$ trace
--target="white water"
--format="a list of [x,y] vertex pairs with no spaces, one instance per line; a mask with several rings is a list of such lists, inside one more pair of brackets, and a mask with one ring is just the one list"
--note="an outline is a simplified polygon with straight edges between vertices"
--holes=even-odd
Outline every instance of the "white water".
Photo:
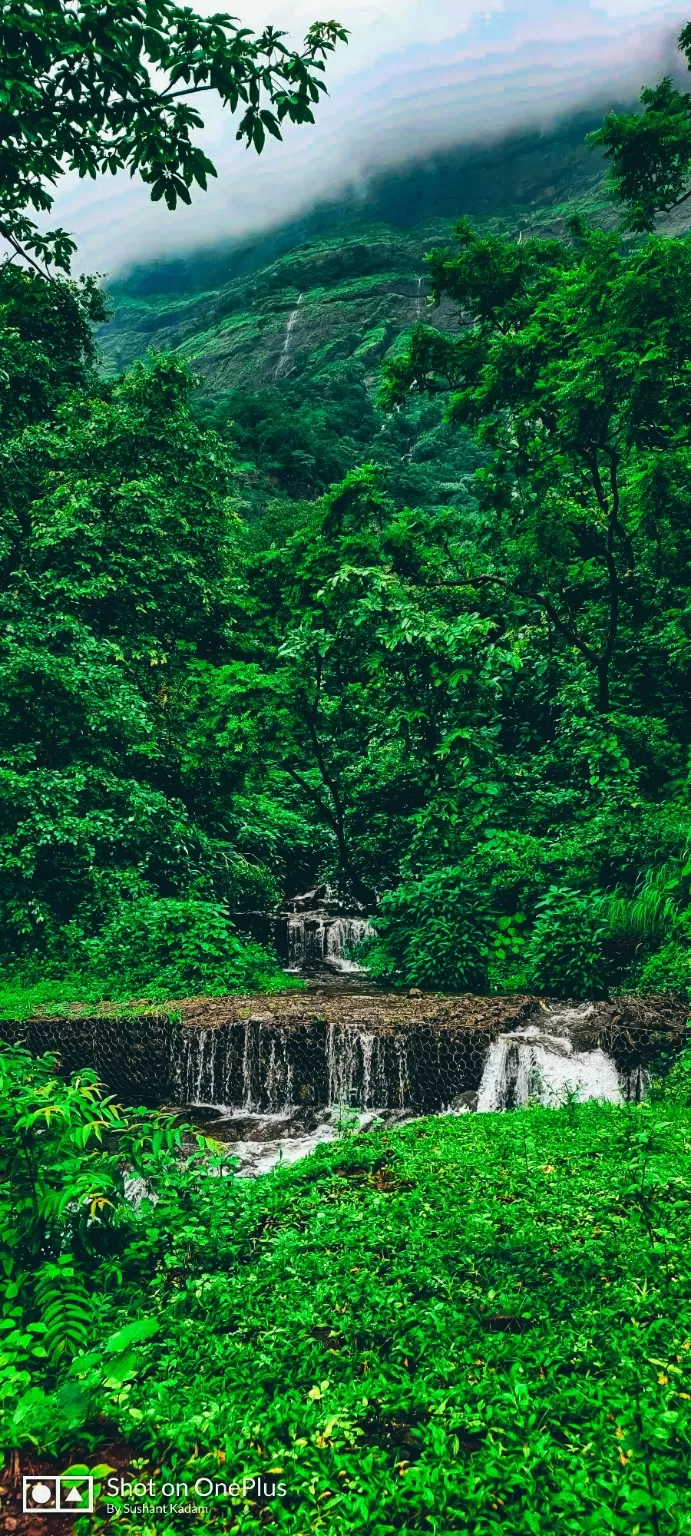
[[344,953],[348,949],[356,949],[371,932],[371,925],[368,919],[353,917],[339,917],[327,927],[324,958],[327,963],[340,971],[349,972],[362,972],[364,967]]
[[423,306],[422,289],[423,282],[424,280],[422,274],[418,279],[417,285],[416,304],[416,320],[418,324],[422,321]]
[[386,1037],[365,1029],[331,1023],[328,1027],[327,1041],[328,1097],[330,1106],[356,1107],[365,1111],[388,1104],[403,1109],[409,1084],[406,1039],[399,1036],[395,1042],[397,1076],[396,1093],[387,1076]]
[[291,971],[325,966],[339,972],[362,973],[365,968],[347,955],[346,950],[356,949],[372,929],[369,919],[358,917],[332,917],[319,913],[302,913],[290,916],[287,926],[288,966]]
[[497,1037],[490,1047],[478,1093],[477,1108],[479,1112],[500,1110],[538,1103],[546,1107],[560,1108],[572,1095],[580,1100],[597,1099],[619,1104],[623,1101],[622,1083],[615,1062],[599,1047],[579,1052],[575,1049],[567,1031],[586,1020],[592,1012],[592,1005],[546,1010],[545,1029],[535,1024]]
[[[300,1125],[298,1115],[293,1121],[280,1114],[256,1117],[256,1123],[241,1124],[241,1137],[226,1141],[229,1158],[238,1159],[234,1171],[238,1177],[253,1177],[267,1173],[279,1165],[289,1165],[307,1156],[318,1146],[332,1141],[342,1134],[344,1122],[342,1105],[329,1110],[324,1110],[309,1128]],[[416,1117],[412,1111],[402,1113],[369,1111],[357,1113],[357,1131],[366,1132],[378,1122],[397,1124]],[[231,1128],[234,1120],[240,1120],[239,1111],[228,1110],[217,1123],[221,1128],[221,1134]],[[211,1123],[201,1129],[212,1139],[216,1136],[216,1125]]]
[[287,323],[285,336],[282,349],[274,375],[276,380],[285,375],[290,369],[290,361],[293,339],[293,334],[304,295],[300,294],[296,308],[290,313]]
[[[291,1037],[268,1013],[252,1015],[244,1024],[244,1040],[234,1042],[219,1027],[184,1031],[185,1049],[180,1065],[179,1100],[205,1111],[203,1128],[228,1143],[229,1156],[238,1157],[237,1172],[245,1176],[261,1175],[280,1162],[294,1162],[339,1134],[346,1121],[364,1132],[376,1119],[391,1125],[432,1113],[500,1112],[532,1103],[558,1109],[572,1096],[618,1103],[644,1096],[648,1074],[642,1065],[619,1071],[614,1061],[600,1046],[582,1047],[597,1035],[592,1026],[593,1005],[542,1005],[539,1021],[497,1036],[488,1048],[478,1093],[456,1081],[454,1095],[442,1106],[432,1083],[431,1100],[441,1107],[431,1111],[424,1093],[420,1098],[420,1037],[414,1028],[391,1035],[369,1024],[365,1011],[361,1021],[329,1022],[320,1047],[316,1035],[309,1048],[326,1053],[321,1103],[305,1102],[303,1068],[291,1059]],[[365,919],[342,919],[343,923],[365,923]],[[470,1081],[478,1082],[471,1065]]]

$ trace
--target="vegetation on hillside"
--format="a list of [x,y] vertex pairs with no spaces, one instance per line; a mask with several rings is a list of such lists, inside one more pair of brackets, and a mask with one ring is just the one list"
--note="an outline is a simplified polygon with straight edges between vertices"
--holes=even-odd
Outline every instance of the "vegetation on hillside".
[[[691,979],[688,742],[690,558],[687,534],[689,300],[688,240],[656,236],[628,244],[576,214],[557,237],[514,236],[462,222],[453,245],[426,249],[423,236],[377,228],[298,249],[228,290],[220,335],[240,326],[248,361],[268,329],[273,374],[267,386],[195,391],[184,344],[107,378],[96,370],[91,330],[105,318],[101,291],[6,264],[0,269],[3,505],[0,955],[10,983],[120,996],[276,986],[279,974],[272,956],[236,936],[232,915],[275,907],[286,895],[324,880],[370,910],[382,903],[372,971],[397,983],[515,990],[528,986],[587,998],[621,985],[688,990]],[[356,336],[346,345],[320,329],[327,314],[357,315]]]

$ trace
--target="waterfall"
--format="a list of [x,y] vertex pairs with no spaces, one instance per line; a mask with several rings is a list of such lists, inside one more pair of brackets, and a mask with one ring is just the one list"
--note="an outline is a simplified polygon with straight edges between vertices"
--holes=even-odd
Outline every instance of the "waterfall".
[[288,318],[282,350],[279,359],[273,378],[277,380],[285,375],[290,369],[290,357],[292,349],[293,334],[298,317],[300,307],[302,303],[303,295],[299,294],[297,306],[292,310]]
[[422,320],[423,307],[422,288],[424,279],[422,275],[418,279],[417,283],[416,304],[416,321],[419,325]]
[[348,957],[346,950],[356,949],[371,931],[370,920],[364,917],[344,916],[333,917],[323,912],[304,912],[290,915],[287,920],[287,950],[288,966],[291,971],[327,969],[342,972],[363,972],[364,968],[356,961]]
[[329,924],[326,933],[324,959],[328,964],[341,971],[357,972],[364,970],[360,964],[346,955],[345,950],[356,949],[372,931],[369,919],[357,917],[339,917]]
[[538,1024],[525,1009],[515,1028],[496,1034],[479,1022],[470,1025],[426,1018],[424,1009],[399,1000],[387,1019],[385,996],[343,994],[331,988],[301,1002],[287,998],[248,1017],[238,1015],[214,1025],[182,1027],[176,1057],[176,1102],[217,1108],[236,1116],[310,1115],[321,1121],[341,1105],[363,1113],[431,1113],[510,1110],[533,1102],[557,1109],[573,1094],[580,1100],[637,1101],[645,1094],[647,1070],[637,1044],[631,1051],[627,1031],[608,1036],[589,1005],[540,1007]]
[[[560,1107],[572,1092],[579,1100],[598,1099],[619,1104],[623,1098],[621,1081],[615,1062],[600,1047],[578,1052],[567,1035],[543,1032],[538,1026],[531,1025],[508,1034],[501,1034],[491,1043],[478,1093],[477,1108],[479,1112],[515,1108],[535,1101],[547,1107]],[[560,1015],[552,1014],[553,1023],[567,1015],[567,1009]]]
[[[364,1110],[375,1108],[405,1108],[409,1086],[405,1041],[375,1034],[372,1030],[330,1024],[327,1036],[328,1106],[346,1106]],[[391,1071],[390,1049],[393,1044],[397,1070]]]

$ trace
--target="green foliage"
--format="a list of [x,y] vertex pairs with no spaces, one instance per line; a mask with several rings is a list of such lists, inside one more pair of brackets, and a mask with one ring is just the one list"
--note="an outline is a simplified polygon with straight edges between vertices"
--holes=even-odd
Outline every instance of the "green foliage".
[[[278,1467],[289,1491],[281,1514],[303,1531],[317,1515],[326,1534],[422,1525],[433,1506],[449,1531],[485,1526],[517,1536],[543,1527],[608,1528],[619,1536],[656,1514],[661,1532],[681,1536],[686,1527],[690,1417],[689,1110],[675,1090],[672,1072],[665,1102],[641,1108],[589,1104],[495,1116],[444,1116],[322,1147],[309,1159],[258,1181],[200,1177],[200,1165],[148,1166],[153,1200],[122,1208],[118,1221],[120,1283],[114,1285],[112,1256],[101,1256],[87,1283],[97,1301],[87,1350],[66,1361],[58,1381],[31,1311],[8,1320],[6,1353],[23,1360],[19,1384],[5,1365],[3,1443],[95,1458],[120,1434],[158,1481],[226,1480]],[[265,1522],[262,1504],[220,1496],[208,1499],[205,1517],[167,1516],[170,1533],[223,1529],[232,1518],[254,1532]],[[138,1517],[102,1514],[99,1529],[134,1531]]]
[[92,278],[83,279],[78,283],[57,282],[47,283],[33,272],[4,263],[0,268],[0,430],[14,430],[53,416],[56,407],[78,388],[95,388],[93,326],[107,318],[108,311],[105,296]]
[[[47,1055],[37,1060],[19,1045],[0,1048],[0,1217],[3,1278],[0,1371],[0,1395],[4,1416],[4,1444],[54,1445],[63,1434],[84,1425],[94,1391],[105,1381],[121,1387],[136,1366],[135,1344],[156,1332],[157,1324],[143,1317],[100,1344],[95,1358],[86,1352],[98,1323],[98,1290],[123,1280],[118,1257],[122,1227],[132,1210],[127,1199],[127,1180],[138,1177],[146,1183],[157,1171],[172,1177],[178,1165],[183,1129],[170,1116],[148,1111],[125,1111],[101,1089],[93,1072],[85,1069],[67,1081],[58,1075],[56,1058]],[[78,1375],[70,1377],[70,1366],[78,1362]]]
[[43,1327],[42,1342],[53,1364],[69,1359],[85,1347],[92,1318],[90,1303],[83,1277],[75,1268],[69,1255],[62,1254],[57,1262],[46,1262],[36,1274],[35,1297]]
[[678,1105],[688,1108],[691,1104],[691,1052],[687,1047],[673,1064],[667,1073],[653,1084],[652,1094],[653,1102]]
[[[384,979],[508,990],[539,984],[580,994],[615,986],[686,985],[689,809],[687,804],[690,547],[686,514],[691,424],[683,379],[691,338],[691,244],[655,238],[626,247],[577,218],[559,241],[490,221],[460,224],[454,246],[436,245],[444,227],[352,229],[348,214],[288,251],[277,235],[263,267],[233,258],[215,293],[158,294],[133,281],[118,300],[149,338],[159,323],[179,346],[107,381],[95,376],[91,328],[103,300],[93,286],[50,281],[7,266],[0,278],[4,384],[0,400],[0,676],[0,963],[21,1009],[36,985],[93,998],[278,986],[278,966],[237,936],[295,892],[326,882],[373,911],[385,892],[380,944],[371,961]],[[584,926],[571,964],[551,888],[582,892],[603,934]],[[201,325],[211,354],[233,358],[234,378],[210,368],[198,396],[184,358],[196,356]],[[208,22],[186,19],[200,50],[194,86],[207,82]],[[412,323],[441,316],[428,296],[461,311],[460,330]],[[288,367],[276,373],[297,296],[302,296]],[[258,62],[258,39],[242,33],[237,68]],[[160,13],[159,61],[169,67],[168,11]],[[387,412],[377,409],[375,370],[384,358]],[[214,35],[223,69],[232,26]],[[152,57],[141,38],[132,78]],[[402,932],[384,955],[394,912]],[[134,23],[126,10],[116,54]],[[274,62],[294,66],[277,41]]]
[[663,943],[657,951],[647,957],[640,970],[638,984],[642,991],[647,992],[669,990],[677,993],[691,1000],[691,951],[687,943],[672,940]]
[[161,997],[178,997],[190,994],[269,990],[285,980],[277,970],[275,959],[257,944],[242,941],[233,928],[225,908],[218,903],[191,899],[153,898],[141,895],[114,911],[94,940],[81,941],[80,952],[67,956],[71,970],[78,969],[81,957],[86,975],[118,978],[118,985],[134,994],[151,987],[152,978]]
[[527,980],[530,990],[550,995],[578,999],[603,997],[606,993],[606,965],[603,950],[603,923],[590,897],[569,888],[551,887],[537,905],[537,916],[526,955]]
[[488,914],[478,887],[471,883],[463,869],[443,869],[401,885],[381,899],[381,914],[375,921],[376,939],[366,958],[372,974],[386,980],[432,989],[459,991],[485,991],[487,983],[488,961]]
[[603,947],[604,929],[601,916],[594,907],[591,898],[575,890],[552,886],[537,904],[537,916],[526,955],[527,986],[533,991],[577,999],[598,998],[607,994],[607,970]]
[[67,169],[93,177],[127,168],[150,186],[153,200],[163,199],[170,209],[191,201],[190,187],[205,187],[215,167],[191,136],[204,122],[188,98],[211,89],[232,112],[244,107],[236,136],[261,151],[268,133],[281,139],[281,122],[314,122],[312,109],[323,91],[323,58],[348,36],[338,22],[316,23],[309,29],[302,54],[287,48],[284,34],[269,26],[260,35],[238,27],[230,16],[203,17],[168,0],[155,0],[144,8],[134,0],[94,7],[86,2],[71,6],[52,0],[33,13],[13,4],[2,10],[0,45],[7,69],[0,114],[3,159],[0,180],[0,232],[13,248],[67,269],[74,244],[64,230],[40,231],[25,210],[51,211],[53,199],[49,188]]
[[[84,1264],[97,1250],[124,1196],[125,1167],[144,1172],[152,1147],[176,1147],[181,1139],[168,1116],[126,1113],[100,1088],[95,1073],[86,1069],[67,1082],[58,1076],[56,1059],[47,1055],[36,1061],[21,1046],[7,1047],[0,1058],[0,1133],[3,1174],[2,1199],[2,1232],[8,1258],[4,1272],[10,1283],[4,1297],[7,1303],[35,1284],[42,1261],[57,1264],[68,1252],[66,1282],[71,1278],[71,1263]],[[53,1281],[60,1284],[53,1270],[48,1269],[41,1293],[44,1299]]]
[[[668,213],[684,202],[689,195],[688,184],[691,171],[691,94],[680,92],[668,75],[657,86],[644,88],[640,97],[644,110],[641,114],[609,113],[602,127],[588,136],[591,147],[603,150],[605,158],[612,163],[610,190],[614,201],[624,207],[624,228],[640,233],[652,231],[658,214]],[[678,45],[691,69],[691,25],[687,24],[679,35]]]

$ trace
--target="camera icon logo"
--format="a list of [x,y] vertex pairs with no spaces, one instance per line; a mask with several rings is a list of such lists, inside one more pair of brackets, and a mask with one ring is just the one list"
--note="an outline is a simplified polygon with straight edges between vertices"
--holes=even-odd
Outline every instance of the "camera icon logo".
[[52,1475],[37,1474],[22,1477],[23,1491],[22,1509],[24,1513],[65,1514],[93,1513],[93,1476],[76,1474]]

